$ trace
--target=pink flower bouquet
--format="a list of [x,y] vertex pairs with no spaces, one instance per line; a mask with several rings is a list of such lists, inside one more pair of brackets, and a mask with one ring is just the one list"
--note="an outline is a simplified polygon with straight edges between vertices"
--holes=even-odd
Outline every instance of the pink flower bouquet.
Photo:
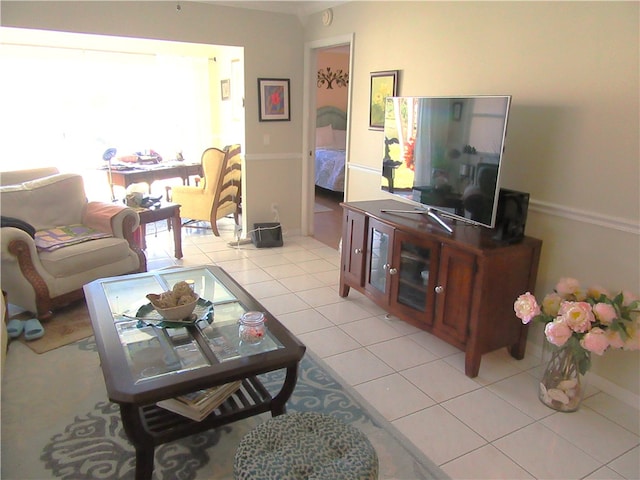
[[532,294],[527,292],[519,296],[514,305],[515,314],[525,324],[535,321],[545,324],[545,336],[549,342],[559,347],[566,346],[572,348],[579,361],[580,374],[584,374],[590,369],[590,354],[602,355],[608,348],[630,350],[640,350],[640,301],[629,292],[621,292],[614,296],[602,288],[596,286],[585,291],[575,278],[561,278],[553,293],[547,294],[540,305]]

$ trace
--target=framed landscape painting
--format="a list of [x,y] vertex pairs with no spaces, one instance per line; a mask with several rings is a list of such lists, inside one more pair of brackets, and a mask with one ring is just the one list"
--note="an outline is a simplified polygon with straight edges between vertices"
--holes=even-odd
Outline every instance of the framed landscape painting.
[[258,85],[259,113],[259,121],[290,121],[290,92],[289,87],[290,79],[274,79],[258,78]]
[[370,101],[369,129],[374,130],[383,130],[385,113],[385,98],[391,96],[397,96],[397,89],[398,69],[391,71],[371,72]]

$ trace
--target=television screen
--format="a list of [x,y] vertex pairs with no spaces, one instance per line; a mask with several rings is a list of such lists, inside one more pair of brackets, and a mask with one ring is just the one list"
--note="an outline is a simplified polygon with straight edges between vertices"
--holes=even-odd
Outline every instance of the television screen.
[[500,186],[500,172],[511,96],[462,96],[458,97],[388,97],[385,104],[384,139],[384,154],[382,170],[382,189],[422,207],[430,207],[449,217],[490,228],[494,227]]

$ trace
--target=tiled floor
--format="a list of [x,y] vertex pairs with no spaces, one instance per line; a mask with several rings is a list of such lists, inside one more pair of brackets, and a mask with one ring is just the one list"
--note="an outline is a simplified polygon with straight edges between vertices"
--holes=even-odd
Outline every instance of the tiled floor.
[[539,360],[529,353],[523,361],[514,360],[503,350],[483,356],[479,377],[472,379],[464,376],[464,354],[433,336],[391,317],[355,290],[344,300],[337,294],[339,257],[337,251],[310,237],[285,237],[284,247],[271,249],[256,249],[251,244],[231,247],[227,244],[233,237],[233,222],[219,221],[222,238],[214,237],[209,230],[183,228],[184,258],[179,261],[171,257],[173,249],[172,237],[165,232],[154,233],[153,225],[148,228],[147,245],[148,269],[175,265],[215,264],[224,268],[300,338],[310,349],[321,357],[452,478],[640,479],[640,412],[603,392],[592,389],[579,412],[565,414],[556,412],[542,405],[537,398],[536,387],[540,372]]

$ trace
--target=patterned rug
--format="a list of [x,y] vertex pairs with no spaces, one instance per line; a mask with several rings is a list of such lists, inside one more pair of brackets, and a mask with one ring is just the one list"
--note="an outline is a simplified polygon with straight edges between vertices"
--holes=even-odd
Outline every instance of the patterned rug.
[[[21,343],[15,342],[10,345],[2,381],[2,463],[0,475],[2,479],[133,479],[135,468],[134,450],[129,443],[122,427],[118,406],[108,401],[94,339],[91,337],[38,356]],[[296,388],[287,406],[288,411],[312,411],[330,414],[362,430],[375,447],[380,460],[380,478],[407,479],[448,478],[441,470],[408,442],[356,392],[345,384],[324,362],[308,352],[303,359]],[[156,448],[154,480],[232,479],[233,458],[241,437],[269,417],[267,413]],[[276,371],[260,377],[271,392],[278,391],[284,379],[284,371]]]

